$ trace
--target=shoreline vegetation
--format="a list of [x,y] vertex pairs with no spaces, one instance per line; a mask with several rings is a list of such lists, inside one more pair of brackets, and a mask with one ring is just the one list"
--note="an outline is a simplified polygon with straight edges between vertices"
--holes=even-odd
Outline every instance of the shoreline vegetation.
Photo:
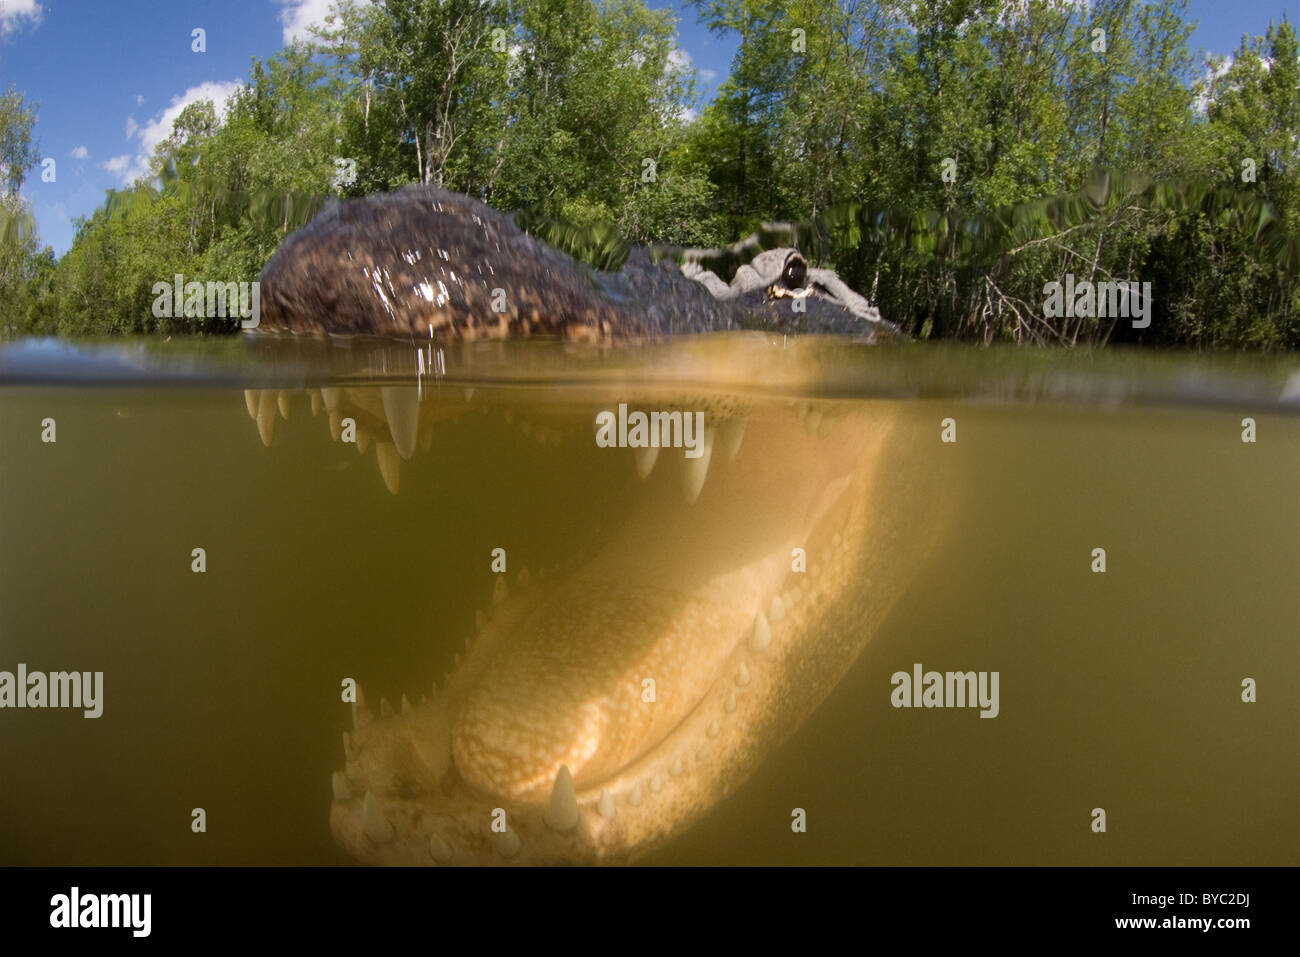
[[[847,0],[691,0],[702,24],[739,42],[730,73],[707,106],[695,94],[696,72],[677,47],[674,17],[639,0],[386,0],[371,6],[341,2],[313,40],[251,62],[248,82],[218,114],[211,101],[190,104],[155,151],[148,179],[109,193],[104,204],[80,222],[72,247],[56,261],[19,193],[41,156],[32,137],[37,108],[11,87],[0,102],[0,335],[221,334],[238,331],[238,321],[153,315],[154,285],[178,274],[203,282],[252,282],[281,241],[333,196],[358,196],[421,182],[445,186],[517,214],[526,230],[594,265],[616,269],[631,244],[722,249],[773,222],[794,222],[805,254],[831,268],[913,338],[1096,346],[1115,342],[1202,349],[1295,349],[1300,346],[1300,50],[1294,25],[1281,16],[1262,37],[1244,37],[1233,56],[1202,65],[1187,47],[1191,26],[1183,0],[951,0],[918,5]],[[1142,324],[1049,304],[1052,284],[1147,289]]]

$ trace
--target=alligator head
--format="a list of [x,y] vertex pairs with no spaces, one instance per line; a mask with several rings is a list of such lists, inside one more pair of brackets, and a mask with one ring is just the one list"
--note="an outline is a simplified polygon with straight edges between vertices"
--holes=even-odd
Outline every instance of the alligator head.
[[[354,702],[352,730],[344,734],[344,767],[333,775],[332,831],[337,842],[361,861],[388,864],[615,862],[631,860],[684,830],[736,788],[828,695],[873,635],[935,541],[945,507],[924,490],[924,470],[909,469],[911,443],[900,403],[763,398],[729,386],[781,376],[793,387],[813,382],[820,358],[815,349],[773,348],[771,335],[736,334],[687,339],[668,352],[670,371],[693,385],[533,391],[526,436],[592,436],[601,414],[620,406],[702,419],[696,455],[658,444],[625,452],[630,499],[620,525],[595,539],[583,559],[555,574],[496,580],[492,612],[483,616],[465,657],[425,701],[413,688],[397,708]],[[750,327],[771,331],[836,330],[867,336],[889,329],[863,299],[790,248],[768,250],[738,270],[729,284],[690,258],[684,269],[636,253],[619,274],[592,271],[530,238],[486,206],[441,190],[419,188],[333,206],[285,244],[263,273],[263,318],[267,328],[454,340],[550,333],[568,340],[601,342]],[[373,448],[385,486],[395,495],[442,423],[464,410],[453,390],[425,391],[379,378],[375,385],[330,385],[313,393],[313,411],[327,412],[335,441],[351,418],[360,450]],[[269,445],[282,395],[249,393],[248,410]],[[474,404],[517,417],[520,393],[478,387]],[[649,369],[649,381],[663,383],[663,368]]]
[[898,332],[830,270],[810,269],[803,256],[793,248],[767,249],[742,265],[728,284],[702,264],[720,260],[705,250],[686,251],[681,269],[670,259],[655,264],[646,248],[635,249],[619,273],[597,272],[522,232],[512,219],[471,198],[435,187],[413,186],[392,193],[330,203],[314,220],[286,240],[261,273],[262,329],[317,333],[360,333],[406,338],[472,339],[551,334],[578,341],[636,340],[676,334],[740,329],[843,334],[870,337]]

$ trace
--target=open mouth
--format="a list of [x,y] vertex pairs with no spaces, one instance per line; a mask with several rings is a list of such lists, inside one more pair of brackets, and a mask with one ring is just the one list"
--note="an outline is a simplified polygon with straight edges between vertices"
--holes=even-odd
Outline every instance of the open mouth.
[[[498,577],[493,601],[462,659],[441,686],[374,709],[359,692],[342,770],[334,772],[330,825],[336,841],[359,861],[381,864],[613,863],[631,860],[678,834],[737,788],[831,691],[871,637],[928,541],[917,529],[904,536],[898,518],[899,483],[883,465],[897,435],[894,403],[789,400],[739,401],[735,396],[638,391],[567,403],[520,427],[536,441],[569,429],[591,432],[600,412],[617,408],[703,412],[704,430],[693,456],[680,447],[609,449],[641,477],[631,507],[574,568],[544,577],[524,571]],[[418,400],[414,386],[322,390],[312,401],[329,414],[336,439],[351,420],[374,448],[387,487],[396,493],[402,460],[412,459],[449,404]],[[258,420],[274,397],[251,394],[248,411]]]

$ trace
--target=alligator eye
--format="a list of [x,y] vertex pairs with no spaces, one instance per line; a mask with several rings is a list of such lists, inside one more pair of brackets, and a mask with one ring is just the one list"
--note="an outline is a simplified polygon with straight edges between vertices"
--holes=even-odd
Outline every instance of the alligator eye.
[[781,275],[781,284],[786,288],[793,290],[804,288],[807,270],[807,263],[798,251],[792,251],[787,257]]

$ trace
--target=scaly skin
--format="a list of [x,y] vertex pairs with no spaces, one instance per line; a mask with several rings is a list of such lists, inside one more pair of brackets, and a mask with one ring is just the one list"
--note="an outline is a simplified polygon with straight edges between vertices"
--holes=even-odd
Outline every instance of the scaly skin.
[[[635,454],[641,478],[658,469],[627,521],[583,564],[557,580],[519,579],[500,597],[465,658],[429,701],[373,715],[361,699],[354,707],[355,730],[345,736],[345,768],[334,774],[331,828],[338,843],[360,861],[382,864],[605,863],[631,861],[685,829],[737,787],[819,704],[853,663],[933,543],[939,511],[906,507],[920,486],[883,468],[898,463],[897,405],[821,401],[793,412],[706,389],[623,397],[637,408],[706,410],[709,436],[704,456],[687,460],[676,448]],[[427,187],[336,205],[287,242],[263,273],[263,329],[452,339],[544,334],[597,343],[748,326],[777,331],[833,330],[865,335],[887,328],[859,298],[826,272],[816,277],[793,250],[766,256],[728,288],[713,280],[716,297],[669,264],[655,267],[639,255],[619,275],[596,274],[520,233],[510,220],[467,198]],[[359,449],[373,444],[384,481],[396,495],[402,466],[444,412],[415,399],[413,387],[322,389],[312,402],[327,409],[334,438],[345,415],[357,420]],[[249,394],[249,410],[269,446],[279,399],[275,393]],[[795,548],[806,552],[807,572],[791,571]],[[504,312],[490,308],[494,289],[505,290]],[[665,469],[680,470],[680,481],[662,481]],[[928,519],[903,530],[909,513]]]
[[741,269],[730,288],[711,274],[693,269],[689,280],[671,260],[652,265],[646,249],[635,250],[620,273],[599,273],[523,233],[510,218],[469,197],[429,186],[413,186],[391,193],[332,203],[305,227],[288,237],[261,273],[261,330],[316,334],[367,334],[401,338],[476,339],[552,334],[583,342],[637,341],[670,335],[755,328],[782,333],[811,332],[872,336],[897,332],[870,305],[826,270],[810,270],[795,250],[767,250]]
[[[894,414],[885,411],[869,420],[854,412],[827,439],[810,436],[790,412],[751,417],[739,454],[728,463],[718,438],[698,502],[684,507],[675,481],[648,485],[644,506],[594,557],[562,581],[518,583],[495,609],[446,687],[407,713],[374,719],[361,707],[330,817],[335,839],[357,859],[382,864],[616,862],[630,860],[683,829],[737,787],[770,750],[796,729],[854,660],[890,603],[889,589],[862,594],[864,581],[896,581],[906,570],[884,571],[878,548],[891,534],[888,516],[871,502]],[[560,767],[567,768],[574,790],[573,799],[551,798]],[[791,554],[799,546],[808,554],[808,572],[791,573]],[[492,832],[493,809],[503,808],[509,833]],[[644,679],[655,680],[656,701],[642,701]],[[778,508],[755,510],[764,501],[782,503]]]
[[[898,405],[827,402],[734,406],[734,396],[713,400],[707,456],[692,462],[676,449],[663,449],[638,488],[634,513],[588,559],[567,574],[501,584],[499,599],[458,668],[428,702],[373,716],[363,700],[354,710],[355,730],[345,736],[345,766],[335,774],[331,826],[337,842],[360,861],[388,864],[629,862],[685,829],[729,793],[811,713],[857,657],[933,545],[943,509],[917,506],[923,491],[907,468]],[[433,424],[470,405],[455,401],[404,402],[391,392],[412,387],[348,388],[314,399],[332,418],[355,417],[391,489],[397,489],[397,450],[422,446]],[[569,406],[529,432],[590,426],[590,415]],[[252,393],[249,413],[275,412],[277,395]],[[573,800],[553,796],[561,767],[573,782]],[[670,396],[637,393],[637,407],[670,407]],[[805,549],[807,572],[791,572],[792,549]],[[493,811],[505,811],[506,833],[492,831]],[[646,678],[655,680],[655,702],[642,701]],[[698,394],[689,403],[708,407],[708,395]]]

